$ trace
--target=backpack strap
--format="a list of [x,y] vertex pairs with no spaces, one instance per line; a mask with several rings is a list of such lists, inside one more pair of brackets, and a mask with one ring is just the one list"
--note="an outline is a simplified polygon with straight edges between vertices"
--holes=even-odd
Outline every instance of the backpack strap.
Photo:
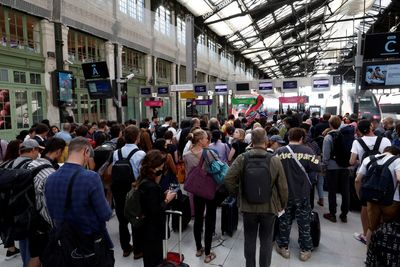
[[306,176],[308,181],[311,186],[312,184],[312,183],[307,172],[306,171],[304,167],[297,158],[293,151],[289,145],[286,146],[286,147],[289,151],[292,157],[292,158],[300,168]]
[[43,170],[48,168],[52,168],[54,169],[53,165],[49,164],[43,164],[41,165],[40,165],[32,169],[32,177],[36,177],[36,175],[37,175]]
[[383,156],[385,155],[378,157],[374,155],[370,155],[372,156],[369,156],[370,162],[367,164],[366,169],[368,170],[372,164],[373,164],[379,160],[385,157]]
[[68,184],[67,194],[66,196],[66,200],[64,206],[64,212],[63,216],[65,219],[65,213],[69,210],[71,206],[72,194],[72,190],[74,182],[76,178],[80,171],[78,169],[73,175],[70,180]]
[[118,149],[117,153],[118,157],[117,160],[119,160],[123,159],[122,153],[122,149]]
[[391,158],[386,161],[383,165],[384,167],[382,168],[386,168],[390,166],[389,165],[395,161],[395,160],[399,158],[398,156],[392,156]]
[[[128,154],[128,155],[126,159],[129,160],[130,160],[135,153],[139,151],[139,149],[137,148],[133,150]],[[121,154],[122,157],[122,152],[120,152]]]
[[360,138],[358,139],[357,140],[361,146],[363,148],[364,152],[370,151],[369,147],[368,147],[364,141],[365,140],[363,140]]
[[26,163],[27,165],[27,163],[32,161],[32,159],[26,159],[24,160],[18,164],[18,165],[13,168],[14,169],[18,169],[22,168]]
[[381,142],[383,138],[382,136],[378,136],[374,146],[373,149],[374,150],[379,151],[379,149]]

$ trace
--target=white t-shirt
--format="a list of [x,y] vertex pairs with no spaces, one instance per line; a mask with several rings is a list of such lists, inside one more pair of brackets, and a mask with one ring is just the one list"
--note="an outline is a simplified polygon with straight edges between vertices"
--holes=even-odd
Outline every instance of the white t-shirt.
[[250,144],[251,142],[251,131],[245,135],[244,143],[245,141],[245,143]]
[[[357,139],[353,141],[353,142],[351,150],[351,153],[357,154],[360,162],[363,157],[365,151],[364,150],[358,140]],[[372,150],[374,146],[377,139],[377,136],[363,136],[361,139],[363,140],[370,150]],[[381,143],[379,147],[379,152],[383,154],[383,150],[387,147],[392,145],[389,139],[385,137],[383,137]]]
[[164,124],[160,127],[168,127],[167,131],[171,131],[173,133],[173,137],[176,137],[177,133],[176,129],[168,124]]
[[[399,192],[399,188],[398,179],[396,173],[396,171],[400,171],[400,158],[394,160],[388,167],[392,175],[394,185],[396,189],[393,199],[395,201],[400,201]],[[367,172],[366,168],[369,162],[370,162],[370,158],[368,156],[362,163],[358,171],[357,170],[357,174],[360,174],[364,176]],[[375,155],[378,156],[385,155],[385,157],[377,161],[378,165],[382,165],[394,155],[388,154],[378,154],[380,155]]]

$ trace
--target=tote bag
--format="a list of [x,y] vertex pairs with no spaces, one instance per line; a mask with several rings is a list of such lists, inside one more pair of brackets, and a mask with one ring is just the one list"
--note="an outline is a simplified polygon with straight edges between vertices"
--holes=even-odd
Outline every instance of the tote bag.
[[214,180],[212,176],[207,173],[207,171],[202,168],[204,161],[203,155],[202,154],[199,164],[190,170],[185,181],[184,188],[187,191],[197,196],[201,197],[205,199],[210,200],[214,199],[216,190],[217,190],[217,185]]

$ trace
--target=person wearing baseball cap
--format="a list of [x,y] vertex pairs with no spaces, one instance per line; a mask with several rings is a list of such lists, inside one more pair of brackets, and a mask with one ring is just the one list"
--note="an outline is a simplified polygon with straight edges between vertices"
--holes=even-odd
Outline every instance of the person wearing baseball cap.
[[277,149],[285,145],[285,141],[283,140],[281,136],[278,135],[274,135],[268,138],[268,146],[267,151],[274,153]]

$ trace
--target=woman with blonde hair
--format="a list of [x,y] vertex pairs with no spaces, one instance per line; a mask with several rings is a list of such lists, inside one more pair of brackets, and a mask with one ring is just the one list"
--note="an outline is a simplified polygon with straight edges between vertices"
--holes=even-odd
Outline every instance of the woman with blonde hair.
[[[212,236],[215,230],[217,205],[215,200],[209,200],[194,194],[193,198],[195,214],[194,227],[193,231],[196,244],[196,256],[200,257],[205,254],[204,262],[209,263],[216,258],[215,253],[211,251]],[[206,155],[209,160],[213,159],[214,157],[218,158],[217,154],[211,155],[211,151],[207,149],[209,142],[208,133],[201,129],[197,129],[188,135],[188,137],[192,143],[191,149],[182,155],[188,175],[193,168],[199,165],[201,158],[203,155],[203,150],[206,149]],[[204,211],[206,208],[204,239],[204,248],[201,239],[202,235]],[[207,169],[207,167],[204,160],[202,168]],[[188,179],[193,178],[188,176],[185,178]]]
[[248,144],[244,142],[245,136],[245,132],[243,129],[239,128],[237,128],[234,133],[233,136],[234,141],[233,142],[232,147],[230,151],[229,156],[228,158],[229,162],[233,162],[236,158],[236,157],[244,152],[245,152],[246,148]]

